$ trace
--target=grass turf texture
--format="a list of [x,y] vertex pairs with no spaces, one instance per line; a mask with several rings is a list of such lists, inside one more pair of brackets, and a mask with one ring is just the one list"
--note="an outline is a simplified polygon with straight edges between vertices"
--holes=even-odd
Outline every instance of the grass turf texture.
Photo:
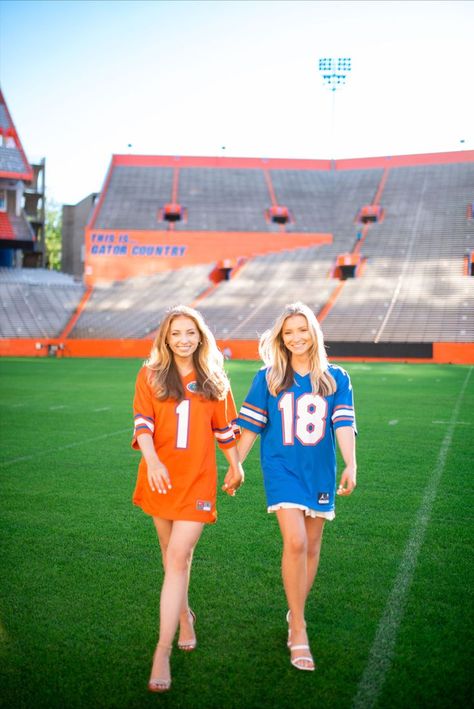
[[[358,441],[359,485],[353,497],[338,500],[336,521],[326,525],[320,570],[306,609],[309,634],[318,670],[311,674],[291,668],[286,647],[285,601],[280,578],[281,543],[275,517],[267,515],[256,446],[246,462],[246,484],[234,499],[219,493],[219,523],[205,528],[194,557],[191,600],[197,615],[198,650],[189,654],[174,650],[172,661],[173,683],[170,693],[159,697],[147,693],[146,687],[156,635],[159,592],[162,576],[158,546],[150,519],[130,503],[139,455],[130,449],[132,396],[138,360],[50,359],[6,359],[0,360],[2,448],[0,467],[1,521],[0,672],[0,707],[92,707],[141,708],[151,706],[226,709],[269,707],[351,707],[411,532],[469,368],[452,366],[392,364],[343,364],[352,376],[360,435]],[[472,478],[474,454],[474,372],[465,390],[411,583],[408,588],[381,694],[372,698],[378,707],[463,707],[472,703]],[[236,402],[239,406],[259,364],[228,362]],[[219,454],[220,480],[225,472],[225,459]]]

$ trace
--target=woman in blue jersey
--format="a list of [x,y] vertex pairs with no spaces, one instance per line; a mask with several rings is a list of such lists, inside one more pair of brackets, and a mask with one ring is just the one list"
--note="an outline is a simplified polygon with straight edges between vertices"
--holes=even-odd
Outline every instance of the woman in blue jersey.
[[238,421],[243,431],[238,445],[240,460],[244,461],[257,436],[261,434],[261,459],[268,510],[276,513],[283,541],[282,577],[289,610],[287,614],[288,640],[292,663],[297,669],[313,671],[315,666],[308,642],[305,619],[305,603],[314,581],[318,567],[324,523],[335,518],[336,470],[336,439],[345,465],[337,491],[338,495],[350,495],[356,485],[355,424],[352,387],[348,373],[339,366],[328,364],[321,328],[313,312],[304,303],[298,302],[287,306],[271,328],[260,338],[259,353],[265,365],[257,374],[241,408]]

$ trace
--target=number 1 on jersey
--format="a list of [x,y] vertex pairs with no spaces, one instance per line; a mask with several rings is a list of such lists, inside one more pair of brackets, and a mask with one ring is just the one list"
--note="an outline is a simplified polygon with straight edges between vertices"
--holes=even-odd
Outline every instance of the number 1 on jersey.
[[183,399],[176,407],[176,411],[178,419],[176,437],[176,447],[179,449],[184,449],[188,447],[189,424],[189,419],[190,403],[189,399]]

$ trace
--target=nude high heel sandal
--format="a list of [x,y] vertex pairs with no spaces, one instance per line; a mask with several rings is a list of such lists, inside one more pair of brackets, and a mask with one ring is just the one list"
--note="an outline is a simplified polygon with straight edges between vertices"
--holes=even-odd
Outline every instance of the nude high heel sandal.
[[[171,686],[171,679],[155,678],[151,677],[148,683],[148,690],[152,692],[165,692],[169,690]],[[171,646],[166,645],[158,643],[155,652],[159,647],[168,651],[168,659],[171,652]]]
[[[178,649],[189,652],[195,650],[197,645],[197,641],[195,637],[194,640],[191,640],[183,642],[178,642]],[[196,616],[192,609],[189,609],[189,613],[192,618],[192,624],[194,628],[196,621]]]

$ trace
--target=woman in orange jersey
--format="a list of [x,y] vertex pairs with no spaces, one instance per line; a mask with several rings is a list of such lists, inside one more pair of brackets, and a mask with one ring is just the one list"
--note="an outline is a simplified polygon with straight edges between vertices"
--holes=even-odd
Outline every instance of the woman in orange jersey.
[[159,640],[156,647],[148,688],[156,692],[167,691],[171,684],[169,659],[174,638],[179,625],[178,647],[183,650],[194,650],[196,646],[195,615],[188,605],[188,589],[193,552],[205,524],[216,521],[217,473],[215,451],[215,440],[230,464],[222,489],[232,496],[243,482],[243,471],[238,458],[236,444],[238,429],[235,423],[237,416],[229,382],[223,367],[223,358],[209,329],[198,311],[185,306],[176,306],[168,311],[158,329],[149,358],[138,374],[134,400],[135,429],[132,446],[142,452],[133,502],[152,517],[157,531],[165,573],[161,591]]

